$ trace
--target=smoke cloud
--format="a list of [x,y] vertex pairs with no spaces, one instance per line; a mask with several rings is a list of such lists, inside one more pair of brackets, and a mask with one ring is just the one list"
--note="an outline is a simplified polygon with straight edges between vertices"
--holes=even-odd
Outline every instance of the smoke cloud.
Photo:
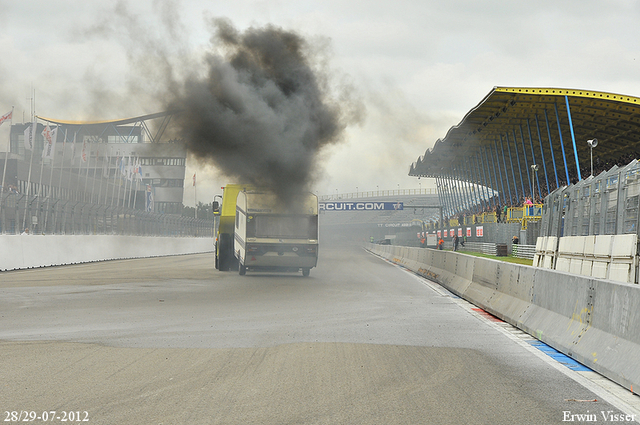
[[319,52],[299,34],[272,25],[239,31],[227,19],[213,19],[212,49],[205,55],[204,69],[192,71],[182,83],[174,84],[166,109],[181,111],[172,130],[186,141],[189,151],[202,161],[213,163],[223,174],[237,179],[237,183],[251,184],[272,190],[283,201],[288,202],[297,194],[308,190],[320,170],[318,156],[323,147],[340,141],[347,126],[362,119],[363,107],[347,86],[329,87],[330,76],[323,66]]

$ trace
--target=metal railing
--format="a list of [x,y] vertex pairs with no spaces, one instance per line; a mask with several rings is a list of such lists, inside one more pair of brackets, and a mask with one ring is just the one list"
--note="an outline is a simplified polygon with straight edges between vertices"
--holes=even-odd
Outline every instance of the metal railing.
[[[471,225],[500,222],[505,223],[520,223],[523,229],[527,229],[527,223],[540,221],[542,217],[542,204],[536,204],[520,207],[512,207],[508,208],[506,217],[502,214],[499,221],[496,212],[486,212],[481,214],[465,215],[463,218],[464,223],[462,224],[460,218],[453,218],[445,219],[444,227],[457,227],[463,225]],[[438,229],[435,223],[431,222],[426,224],[427,230],[434,230]]]
[[467,251],[478,252],[483,254],[492,255],[497,255],[496,243],[466,242],[464,246],[459,249],[462,251]]
[[27,231],[32,234],[75,234],[82,235],[95,234],[167,236],[213,237],[215,225],[213,220],[202,220],[176,215],[147,212],[136,209],[76,201],[29,196],[17,193],[8,193],[0,196],[0,234],[19,234]]
[[425,188],[423,189],[404,189],[386,190],[364,191],[360,191],[349,193],[345,193],[339,194],[339,193],[327,195],[319,195],[319,201],[325,201],[362,198],[380,197],[399,196],[424,195],[437,194],[436,188]]
[[534,245],[512,244],[512,256],[515,257],[529,259],[533,259],[536,252],[536,246]]

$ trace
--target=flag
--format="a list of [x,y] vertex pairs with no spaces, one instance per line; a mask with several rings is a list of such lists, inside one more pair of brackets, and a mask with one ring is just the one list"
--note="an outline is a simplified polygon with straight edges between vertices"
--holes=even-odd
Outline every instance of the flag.
[[24,130],[24,145],[25,149],[29,150],[33,150],[35,134],[35,129],[38,123],[34,122],[29,127]]
[[136,157],[134,165],[134,174],[136,179],[141,180],[142,180],[142,176],[141,163],[139,157]]
[[86,142],[86,137],[83,141],[83,144],[81,154],[81,161],[83,162],[87,162],[87,156],[86,147],[87,143]]
[[155,208],[154,201],[154,190],[152,186],[147,184],[146,189],[145,210],[148,212],[154,212]]
[[133,161],[131,160],[131,156],[129,155],[127,163],[127,179],[130,181],[134,180],[133,179]]
[[105,178],[109,178],[109,173],[110,157],[110,153],[109,155],[110,148],[105,149],[105,155],[103,159],[103,177]]
[[0,117],[0,125],[6,121],[12,119],[12,114],[13,110],[9,112]]
[[47,122],[47,124],[42,133],[44,140],[44,146],[42,156],[43,159],[53,159],[54,155],[55,146],[57,135],[57,126],[52,130]]
[[194,173],[193,178],[193,185],[195,188],[196,184],[196,173]]
[[74,136],[71,149],[71,163],[73,164],[75,160],[76,156],[76,139],[77,133],[78,132],[74,133]]

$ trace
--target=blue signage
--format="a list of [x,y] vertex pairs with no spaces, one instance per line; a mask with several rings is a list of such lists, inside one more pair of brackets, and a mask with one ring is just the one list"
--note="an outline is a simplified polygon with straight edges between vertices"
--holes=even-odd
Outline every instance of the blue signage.
[[403,210],[403,202],[377,202],[319,202],[319,211],[372,211],[395,210]]

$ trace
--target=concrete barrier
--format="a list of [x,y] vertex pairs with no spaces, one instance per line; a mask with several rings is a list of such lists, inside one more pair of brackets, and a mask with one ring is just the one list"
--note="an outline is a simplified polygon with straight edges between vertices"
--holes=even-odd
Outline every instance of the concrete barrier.
[[213,251],[213,242],[211,238],[187,238],[124,236],[100,235],[0,235],[0,271],[89,262],[116,259],[135,258],[187,254]]
[[[636,361],[640,346],[640,286],[572,274],[549,269],[532,267],[466,255],[454,252],[370,244],[367,248],[374,253],[409,268],[415,272],[440,284],[459,296],[515,326],[634,392],[640,395],[640,364]],[[594,256],[608,254],[613,242],[612,238],[602,238]]]

